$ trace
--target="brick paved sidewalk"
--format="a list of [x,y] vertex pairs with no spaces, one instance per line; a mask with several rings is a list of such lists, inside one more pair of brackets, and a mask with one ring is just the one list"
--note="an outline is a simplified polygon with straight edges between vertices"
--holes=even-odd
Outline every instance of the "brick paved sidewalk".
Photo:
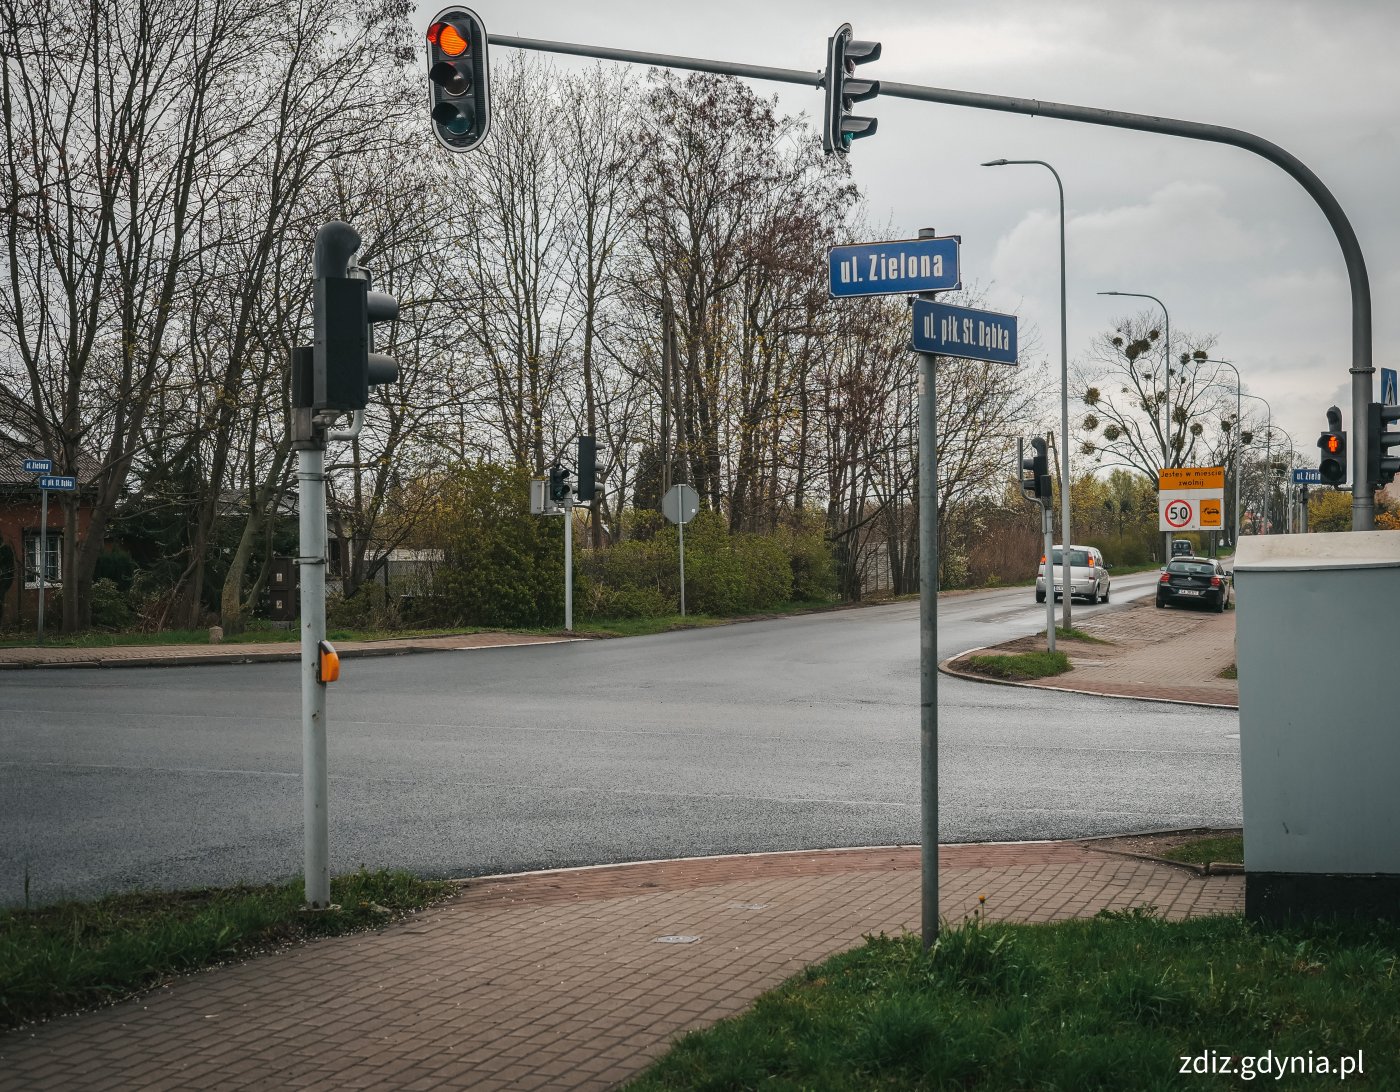
[[[919,928],[919,851],[897,847],[673,861],[489,878],[467,882],[458,898],[382,932],[330,939],[184,978],[117,1006],[0,1036],[0,1089],[190,1088],[603,1089],[636,1075],[680,1033],[738,1012],[802,966],[859,943],[863,935]],[[940,849],[941,910],[950,921],[968,917],[984,892],[988,919],[1047,921],[1151,904],[1173,917],[1242,910],[1242,876],[1200,877],[1176,868],[1065,843],[947,846]]]
[[[1057,639],[1057,648],[1067,654],[1074,669],[1070,673],[1020,684],[1049,689],[1238,707],[1238,685],[1235,679],[1219,678],[1220,672],[1235,663],[1235,611],[1222,613],[1179,609],[1156,609],[1150,597],[1115,611],[1101,612],[1074,624],[1076,628],[1109,644]],[[994,653],[1044,649],[1044,636],[1020,639],[980,651]],[[957,656],[941,666],[950,673],[985,681],[995,681],[961,671]]]
[[[0,669],[32,667],[119,667],[162,666],[300,660],[300,644],[291,642],[199,644],[129,645],[103,647],[36,647],[0,648]],[[533,635],[490,632],[484,633],[384,640],[334,642],[342,657],[397,655],[419,652],[561,642],[582,639],[563,635]]]

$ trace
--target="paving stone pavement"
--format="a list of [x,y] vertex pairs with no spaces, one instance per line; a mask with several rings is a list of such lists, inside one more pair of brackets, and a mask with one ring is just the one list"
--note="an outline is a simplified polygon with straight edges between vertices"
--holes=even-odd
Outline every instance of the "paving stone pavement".
[[[859,943],[864,935],[919,929],[920,854],[917,848],[893,847],[655,862],[471,880],[454,899],[377,933],[331,938],[179,979],[120,1005],[0,1035],[0,1089],[606,1089],[638,1074],[681,1033],[743,1010],[753,999],[810,963]],[[952,922],[971,915],[983,893],[988,920],[1049,921],[1094,914],[1101,909],[1153,905],[1170,917],[1240,911],[1243,904],[1242,876],[1208,876],[1066,842],[945,846],[940,849],[940,908]]]

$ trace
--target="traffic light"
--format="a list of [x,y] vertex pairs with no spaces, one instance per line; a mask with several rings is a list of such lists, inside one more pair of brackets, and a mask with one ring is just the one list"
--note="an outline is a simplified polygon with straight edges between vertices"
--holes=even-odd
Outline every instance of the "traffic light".
[[852,115],[851,110],[855,102],[872,99],[879,95],[879,80],[861,80],[853,78],[856,65],[878,60],[881,50],[881,43],[853,40],[851,25],[847,23],[842,25],[828,41],[828,59],[824,82],[826,96],[825,105],[824,147],[827,154],[847,154],[853,139],[874,135],[877,128],[877,119]]
[[1342,420],[1340,408],[1334,406],[1327,409],[1328,429],[1319,436],[1318,445],[1321,452],[1319,465],[1320,475],[1324,482],[1335,485],[1345,482],[1347,475],[1347,433],[1341,429]]
[[1385,432],[1385,427],[1389,422],[1400,420],[1400,406],[1372,402],[1368,407],[1368,456],[1367,465],[1368,481],[1373,489],[1391,483],[1400,469],[1400,457],[1389,456],[1385,453],[1390,447],[1400,446],[1400,433]]
[[550,488],[550,498],[556,504],[563,504],[568,500],[571,490],[567,470],[556,462],[549,470]]
[[433,131],[440,145],[451,151],[469,151],[482,141],[489,130],[488,39],[482,20],[470,9],[454,6],[443,9],[430,22],[427,32],[428,92]]
[[578,440],[577,473],[578,477],[577,494],[581,503],[590,504],[602,491],[602,480],[605,476],[605,468],[598,457],[596,439],[591,436],[580,436]]
[[[396,381],[398,372],[396,363],[389,357],[372,351],[371,323],[397,319],[399,303],[390,295],[369,290],[369,272],[349,267],[349,258],[360,246],[361,238],[352,226],[335,220],[321,228],[317,235],[313,303],[314,338],[312,352],[311,408],[316,411],[357,411],[367,407],[369,386]],[[300,392],[294,390],[294,402],[305,402],[304,386]]]
[[[1028,499],[1048,503],[1052,497],[1053,489],[1049,471],[1048,457],[1046,440],[1040,437],[1035,437],[1030,440],[1033,456],[1021,459],[1021,484],[1023,495]],[[1030,476],[1025,476],[1028,471]]]

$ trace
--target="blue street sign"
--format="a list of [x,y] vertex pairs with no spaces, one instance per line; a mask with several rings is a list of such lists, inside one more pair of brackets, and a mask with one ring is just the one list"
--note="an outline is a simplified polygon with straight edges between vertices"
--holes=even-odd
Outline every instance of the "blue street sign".
[[53,467],[52,460],[45,458],[27,458],[23,460],[23,467],[26,472],[39,473],[48,473],[52,471]]
[[836,246],[829,249],[829,295],[834,298],[842,298],[890,294],[906,294],[956,289],[960,287],[959,241],[957,237],[934,238]]
[[1322,485],[1322,481],[1320,469],[1312,468],[1294,468],[1291,473],[1292,484],[1315,485]]
[[913,327],[912,348],[916,351],[1007,364],[1017,364],[1017,321],[1015,316],[947,305],[925,300],[915,300],[913,308]]
[[45,475],[38,478],[38,484],[42,490],[67,491],[72,491],[76,489],[76,478],[72,476],[59,476]]
[[1381,368],[1381,393],[1380,402],[1385,405],[1400,405],[1400,393],[1398,389],[1396,369]]

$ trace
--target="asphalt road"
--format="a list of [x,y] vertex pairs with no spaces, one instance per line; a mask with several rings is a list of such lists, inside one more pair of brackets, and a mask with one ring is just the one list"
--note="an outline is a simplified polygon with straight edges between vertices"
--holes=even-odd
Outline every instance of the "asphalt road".
[[[428,875],[461,875],[632,859],[919,841],[918,605],[905,603],[629,639],[349,660],[329,699],[331,869],[406,867]],[[295,663],[115,670],[19,671],[0,676],[0,905],[51,899],[116,890],[273,880],[299,875],[302,865],[299,691]],[[1057,838],[1165,827],[1240,823],[1238,721],[1236,712],[1006,688],[939,676],[940,832],[943,841]],[[1028,588],[947,596],[940,607],[939,656],[1033,632],[1045,619]],[[1151,591],[1156,573],[1115,579],[1114,603]]]

